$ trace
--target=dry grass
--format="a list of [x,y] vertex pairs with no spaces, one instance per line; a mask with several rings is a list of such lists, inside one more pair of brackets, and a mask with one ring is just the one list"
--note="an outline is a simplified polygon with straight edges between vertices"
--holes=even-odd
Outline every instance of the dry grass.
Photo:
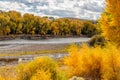
[[59,50],[48,50],[36,51],[29,51],[17,53],[10,54],[8,53],[4,54],[0,54],[0,57],[11,56],[18,56],[29,55],[42,54],[50,54],[63,53],[67,52],[67,49],[63,49]]
[[[14,80],[16,77],[16,73],[15,69],[16,71],[16,66],[14,65],[10,66],[8,66],[0,67],[0,74],[4,79],[5,77],[5,80]],[[12,78],[13,79],[11,79],[11,78]]]

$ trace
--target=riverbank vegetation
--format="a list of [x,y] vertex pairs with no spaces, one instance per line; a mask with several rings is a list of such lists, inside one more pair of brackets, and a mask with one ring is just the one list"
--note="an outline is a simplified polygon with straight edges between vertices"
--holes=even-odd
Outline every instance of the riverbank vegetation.
[[101,46],[91,47],[91,48],[85,44],[83,44],[82,47],[79,47],[75,45],[72,45],[70,49],[69,50],[69,54],[70,56],[65,58],[64,61],[64,63],[68,66],[67,70],[69,71],[68,74],[69,72],[69,77],[75,76],[82,77],[89,80],[120,80],[120,63],[119,65],[120,61],[120,49],[119,49],[115,46],[111,44],[107,44],[104,48],[99,47]]
[[64,75],[61,75],[60,71],[58,69],[58,64],[57,66],[56,62],[49,58],[45,57],[40,57],[42,58],[38,58],[26,64],[27,65],[22,64],[18,66],[18,71],[17,69],[18,75],[17,76],[17,80],[68,80],[66,79],[65,79]]
[[86,80],[120,80],[120,21],[119,16],[120,18],[120,12],[117,10],[120,8],[119,3],[120,5],[120,1],[118,0],[106,0],[106,7],[103,13],[101,19],[100,17],[99,23],[101,27],[102,31],[101,38],[98,36],[94,37],[92,41],[90,42],[98,42],[100,41],[104,43],[104,38],[107,42],[107,43],[101,47],[102,46],[97,46],[100,44],[96,44],[92,47],[87,46],[89,45],[83,44],[82,47],[79,47],[75,45],[71,46],[71,49],[70,47],[69,52],[70,56],[65,58],[64,61],[65,64],[69,67],[68,70],[70,74],[69,75],[70,77],[75,76],[82,77]]
[[0,57],[8,57],[6,56],[12,57],[16,57],[28,55],[33,55],[46,54],[53,54],[62,53],[60,54],[65,53],[67,53],[67,48],[68,46],[65,47],[65,48],[57,50],[42,50],[38,51],[40,50],[36,51],[27,51],[14,53],[0,53]]
[[[77,44],[72,44],[68,49],[69,56],[64,57],[63,59],[59,60],[56,62],[53,60],[49,58],[44,57],[35,59],[36,60],[31,61],[27,63],[23,63],[15,66],[13,73],[17,73],[16,74],[14,77],[10,77],[10,79],[7,79],[8,75],[3,75],[1,76],[6,78],[4,79],[6,80],[45,80],[67,80],[74,76],[80,77],[84,79],[84,80],[88,79],[89,80],[119,80],[120,72],[119,74],[120,66],[120,49],[115,46],[116,45],[111,44],[107,44],[103,47],[100,46],[90,47],[88,45],[84,44],[81,46],[75,45]],[[3,68],[5,69],[2,71],[2,75],[4,73],[5,74],[3,71],[8,69]]]
[[117,10],[120,8],[119,3],[120,5],[120,1],[118,0],[106,0],[106,5],[107,5],[104,12],[102,13],[102,17],[101,17],[99,22],[101,26],[103,33],[101,34],[105,36],[108,41],[109,39],[111,43],[112,42],[118,45],[119,47],[120,45],[120,12]]
[[11,11],[7,12],[1,11],[0,14],[0,35],[11,35],[15,34],[13,35],[27,34],[25,35],[29,34],[34,35],[36,34],[44,36],[46,35],[57,36],[66,36],[75,35],[79,36],[83,35],[88,36],[92,36],[96,34],[100,33],[100,30],[98,26],[97,27],[97,22],[95,21],[83,20],[72,18],[61,18],[45,17],[35,16],[35,15],[27,13],[23,15],[20,14],[22,13],[15,11]]

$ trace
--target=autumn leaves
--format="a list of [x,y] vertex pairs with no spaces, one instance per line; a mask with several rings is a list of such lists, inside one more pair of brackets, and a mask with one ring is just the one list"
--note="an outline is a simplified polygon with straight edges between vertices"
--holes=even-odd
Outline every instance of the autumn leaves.
[[27,13],[22,16],[20,12],[12,11],[8,11],[10,12],[1,12],[0,15],[0,35],[6,35],[15,34],[13,35],[20,34],[30,34],[35,35],[33,34],[45,35],[60,36],[75,35],[79,36],[81,35],[92,36],[98,33],[98,28],[95,23],[94,25],[92,22],[93,21],[85,21],[77,19],[63,18],[59,18],[57,19],[45,17],[36,16],[32,14]]

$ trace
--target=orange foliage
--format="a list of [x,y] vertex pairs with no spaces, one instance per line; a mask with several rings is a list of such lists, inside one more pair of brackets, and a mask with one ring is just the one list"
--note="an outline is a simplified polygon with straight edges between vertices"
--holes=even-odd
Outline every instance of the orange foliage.
[[101,18],[100,21],[103,32],[103,34],[106,38],[112,42],[116,43],[119,47],[120,43],[120,11],[119,13],[120,5],[120,1],[118,0],[106,0],[106,5],[105,12],[103,13]]
[[93,80],[120,80],[120,53],[118,49],[115,46],[108,44],[109,45],[105,48],[97,47],[93,48],[89,48],[87,45],[83,44],[81,48],[79,48],[75,45],[72,46],[69,50],[69,55],[71,56],[64,58],[64,63],[70,68],[68,68],[70,72],[70,77],[75,76],[87,78]]

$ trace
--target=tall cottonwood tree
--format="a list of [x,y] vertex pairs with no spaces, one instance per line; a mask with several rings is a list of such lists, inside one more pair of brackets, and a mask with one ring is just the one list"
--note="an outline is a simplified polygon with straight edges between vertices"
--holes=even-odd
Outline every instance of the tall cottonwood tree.
[[[25,13],[23,16],[20,12],[14,11],[7,11],[9,12],[0,11],[0,35],[7,35],[16,34],[14,35],[19,34],[33,34],[31,35],[37,34],[45,36],[45,35],[60,36],[78,35],[87,35],[93,33],[95,31],[97,31],[95,26],[94,26],[95,24],[90,21],[91,24],[89,25],[87,25],[88,29],[87,31],[85,28],[85,30],[82,28],[87,27],[84,25],[83,25],[85,21],[79,20],[80,19],[68,18],[57,18],[55,19],[51,17],[50,18],[46,17],[35,16],[34,14]],[[90,30],[88,34],[85,34],[81,33],[83,32],[83,29],[85,33],[87,33],[90,28]],[[92,25],[92,28],[91,26]]]
[[10,19],[8,15],[5,13],[4,14],[0,14],[0,35],[8,35],[10,33],[10,29],[8,24],[9,24]]
[[20,12],[14,11],[10,11],[7,13],[10,18],[9,25],[11,30],[11,34],[21,34],[22,32],[22,16]]
[[120,8],[120,0],[106,0],[106,6],[105,11],[104,11],[100,20],[101,26],[103,31],[103,35],[109,40],[116,43],[119,47],[120,45],[120,10],[119,12]]

